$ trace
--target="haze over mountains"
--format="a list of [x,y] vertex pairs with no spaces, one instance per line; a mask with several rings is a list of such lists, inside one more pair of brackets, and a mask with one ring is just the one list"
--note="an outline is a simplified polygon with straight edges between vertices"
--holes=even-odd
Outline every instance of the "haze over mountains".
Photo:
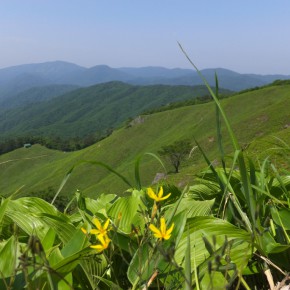
[[[192,86],[202,84],[202,80],[194,70],[177,68],[171,69],[160,67],[148,67],[134,68],[130,67],[116,68],[112,68],[106,65],[97,65],[90,68],[86,68],[75,64],[62,61],[40,63],[21,65],[0,69],[0,100],[6,99],[19,93],[31,88],[52,85],[67,85],[84,87],[106,82],[115,81],[120,81],[135,85],[151,85],[155,84],[176,85],[188,85]],[[289,79],[290,75],[270,75],[242,74],[229,70],[221,68],[215,69],[206,69],[201,71],[211,85],[214,85],[214,74],[217,73],[220,87],[234,91],[239,91],[245,89],[264,85],[272,82],[277,79]]]

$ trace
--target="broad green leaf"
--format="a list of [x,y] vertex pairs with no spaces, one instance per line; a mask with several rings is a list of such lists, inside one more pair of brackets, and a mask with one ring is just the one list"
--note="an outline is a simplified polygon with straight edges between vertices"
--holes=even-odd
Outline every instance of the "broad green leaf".
[[56,251],[57,256],[56,254],[53,258],[54,261],[58,261],[53,265],[53,269],[57,272],[65,275],[73,270],[84,258],[93,253],[92,249],[88,248],[86,248],[76,253],[65,258],[63,257],[59,251]]
[[74,234],[76,230],[76,228],[65,219],[63,219],[63,217],[52,215],[44,213],[40,213],[36,216],[48,227],[49,227],[53,228],[61,240],[65,243],[67,243],[71,238]]
[[78,252],[89,245],[89,243],[85,234],[79,229],[75,229],[75,231],[71,238],[64,246],[61,251],[62,256],[65,258]]
[[122,290],[122,288],[116,284],[111,281],[100,276],[96,276],[96,278],[97,278],[105,284],[112,290]]
[[107,211],[112,204],[114,200],[115,200],[117,196],[114,194],[103,194],[97,197],[99,198],[96,199],[89,198],[85,198],[86,204],[86,208],[93,214],[94,214],[99,211],[104,209]]
[[6,209],[9,202],[10,202],[10,198],[5,199],[3,198],[2,197],[0,208],[0,221],[2,224],[2,220],[5,214]]
[[1,279],[5,277],[8,277],[12,275],[14,270],[16,266],[16,255],[18,251],[17,251],[15,238],[16,237],[12,236],[6,241],[2,241],[0,244],[0,275]]
[[136,222],[141,223],[142,219],[139,218],[140,213],[138,213],[140,207],[143,207],[143,204],[141,200],[140,196],[143,195],[143,191],[139,192],[137,191],[133,191],[131,196],[127,196],[122,198],[120,198],[112,205],[108,211],[108,215],[111,219],[116,220],[117,220],[120,215],[122,217],[121,218],[119,222],[119,230],[125,233],[130,233],[131,231],[131,226],[133,223],[135,227],[137,227],[142,224],[134,224],[135,221]]
[[[210,200],[203,200],[205,201],[195,200],[190,197],[184,197],[181,201],[178,208],[176,212],[176,214],[180,212],[185,211],[188,218],[198,216],[205,216],[210,215],[212,206],[213,206],[215,201],[214,199]],[[172,212],[173,209],[170,209],[167,211]]]
[[112,242],[113,240],[114,245],[118,246],[121,250],[125,251],[131,254],[133,254],[137,251],[138,247],[137,242],[133,239],[129,237],[129,235],[117,232],[114,232],[111,236]]
[[71,272],[67,274],[64,278],[59,281],[57,285],[59,287],[56,289],[67,290],[72,290],[73,288],[72,289],[73,283],[73,277],[72,272]]
[[271,207],[271,211],[272,217],[276,224],[280,226],[285,228],[285,230],[290,230],[290,210],[286,208],[283,208],[279,210],[275,209],[277,208]]
[[41,220],[36,217],[22,211],[22,207],[11,209],[9,204],[9,208],[7,208],[6,212],[6,216],[10,218],[12,222],[16,223],[18,227],[28,234],[28,235],[35,234],[42,240],[46,234],[46,233],[48,229]]
[[[190,234],[190,243],[195,249],[195,261],[197,266],[201,264],[209,255],[209,254],[206,248],[202,237],[205,236],[208,240],[212,240],[213,237],[215,237],[219,246],[221,246],[225,241],[225,235],[229,241],[235,239],[243,242],[247,244],[251,243],[251,235],[247,232],[243,230],[236,227],[224,220],[211,217],[196,217],[188,219],[186,226],[188,226]],[[184,258],[184,254],[186,250],[187,244],[187,234],[184,232],[182,237],[178,245],[176,250],[175,257],[177,263],[181,264]],[[194,266],[194,262],[192,256],[191,263],[192,269]]]
[[262,247],[260,251],[261,251],[265,252],[261,254],[267,255],[271,253],[279,253],[285,251],[290,248],[290,245],[284,245],[276,242],[272,235],[268,232],[264,232],[261,238],[261,247]]
[[[5,215],[11,219],[11,221],[17,224],[19,228],[20,228],[29,235],[33,234],[37,235],[40,240],[43,240],[49,228],[42,219],[38,218],[42,214],[48,214],[52,216],[56,216],[60,215],[56,209],[48,203],[43,200],[39,198],[31,197],[23,197],[25,198],[20,198],[16,200],[11,200],[8,205],[6,209]],[[69,219],[65,218],[66,222]],[[64,217],[64,215],[61,216]]]
[[51,228],[49,228],[46,234],[41,242],[45,252],[49,250],[54,244],[55,239],[56,235],[54,230]]
[[228,283],[224,276],[221,272],[214,271],[211,273],[206,273],[201,280],[200,285],[202,290],[203,289],[208,289],[221,290],[228,289]]
[[94,255],[94,252],[92,251],[90,256],[87,257],[81,260],[80,264],[81,268],[79,268],[83,271],[78,271],[78,276],[80,275],[84,275],[83,279],[87,279],[88,283],[90,284],[92,289],[98,289],[98,285],[99,281],[98,276],[102,276],[107,269],[108,263],[105,256],[103,255]]
[[63,260],[64,259],[59,248],[60,247],[55,247],[50,253],[48,259],[50,266],[52,267]]
[[51,204],[40,198],[34,197],[25,197],[15,200],[14,202],[20,205],[21,205],[28,210],[31,214],[39,212],[43,212],[51,214],[57,214],[58,212],[55,207],[51,205]]
[[199,179],[195,182],[198,183],[189,187],[189,193],[188,191],[189,196],[195,199],[199,199],[204,200],[212,199],[220,192],[220,188],[218,184],[216,182],[204,180],[205,179]]

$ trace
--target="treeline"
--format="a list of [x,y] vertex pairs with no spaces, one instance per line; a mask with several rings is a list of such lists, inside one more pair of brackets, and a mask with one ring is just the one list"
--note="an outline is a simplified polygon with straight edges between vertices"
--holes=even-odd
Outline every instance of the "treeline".
[[[200,96],[187,100],[177,102],[173,102],[163,106],[149,110],[146,111],[142,114],[146,114],[146,115],[164,111],[166,111],[182,107],[196,105],[209,102],[212,101],[212,97],[209,95],[203,95],[205,96]],[[220,99],[231,96],[228,94],[223,94],[219,96],[220,98]]]
[[80,150],[89,146],[105,138],[111,134],[113,130],[109,129],[103,134],[91,134],[84,137],[62,138],[58,136],[23,136],[7,138],[0,141],[0,154],[7,153],[16,149],[24,147],[24,145],[30,145],[39,144],[48,148],[68,152]]
[[258,86],[250,88],[243,90],[240,91],[233,94],[233,95],[237,95],[249,92],[255,91],[260,89],[267,88],[273,86],[279,86],[286,85],[290,85],[290,79],[283,80],[279,79],[276,80],[272,82],[272,83],[261,86]]

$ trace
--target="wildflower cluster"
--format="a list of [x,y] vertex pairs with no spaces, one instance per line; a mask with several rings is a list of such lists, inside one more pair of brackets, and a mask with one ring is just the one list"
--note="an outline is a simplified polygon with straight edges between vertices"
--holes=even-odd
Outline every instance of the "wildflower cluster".
[[[174,226],[174,222],[167,230],[166,222],[164,217],[160,217],[160,228],[158,228],[150,222],[149,228],[154,234],[154,236],[160,240],[166,240],[170,239]],[[163,187],[161,186],[157,195],[152,188],[147,188],[147,193],[150,198],[154,200],[154,203],[151,218],[153,220],[156,214],[158,206],[155,204],[166,199],[170,197],[171,193],[170,193],[165,196],[163,196]]]
[[[95,235],[97,239],[100,243],[99,244],[91,245],[90,247],[95,249],[99,252],[101,252],[106,249],[107,249],[109,245],[111,240],[110,239],[108,236],[109,226],[110,221],[108,218],[106,221],[102,226],[101,222],[96,218],[95,219],[94,217],[93,222],[96,227],[95,229],[91,229],[89,232],[89,234]],[[87,231],[83,228],[81,228],[82,231],[86,234],[87,234]]]

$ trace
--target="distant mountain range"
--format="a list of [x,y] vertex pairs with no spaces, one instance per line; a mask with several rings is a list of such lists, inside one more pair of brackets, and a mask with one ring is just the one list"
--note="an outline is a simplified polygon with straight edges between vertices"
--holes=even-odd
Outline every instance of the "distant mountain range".
[[[21,65],[0,69],[0,100],[6,99],[19,93],[34,87],[40,87],[54,85],[64,85],[84,87],[112,81],[120,81],[135,85],[152,85],[156,84],[173,85],[186,85],[193,86],[202,84],[201,79],[195,71],[190,69],[181,69],[179,68],[171,69],[160,67],[148,67],[134,68],[130,67],[116,68],[112,68],[106,65],[98,65],[90,68],[86,68],[75,64],[60,61]],[[214,74],[217,73],[220,87],[234,91],[238,91],[267,84],[272,82],[277,79],[289,79],[290,75],[269,75],[247,74],[242,74],[229,70],[220,68],[214,69],[206,69],[201,71],[211,85],[214,85]]]

